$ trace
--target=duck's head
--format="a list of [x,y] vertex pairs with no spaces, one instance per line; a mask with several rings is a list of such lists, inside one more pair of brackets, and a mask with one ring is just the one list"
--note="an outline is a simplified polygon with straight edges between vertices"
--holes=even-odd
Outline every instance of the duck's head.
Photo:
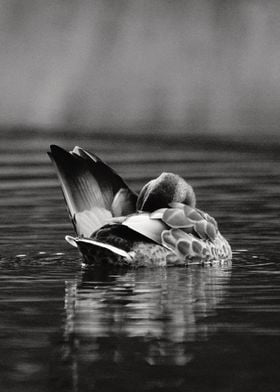
[[168,207],[169,203],[173,202],[177,202],[186,204],[194,208],[195,206],[196,200],[194,191],[191,185],[186,182],[183,178],[175,174],[171,173],[163,173],[158,177],[150,181],[144,186],[140,192],[138,197],[136,206],[138,210],[152,212],[160,208],[164,208]]

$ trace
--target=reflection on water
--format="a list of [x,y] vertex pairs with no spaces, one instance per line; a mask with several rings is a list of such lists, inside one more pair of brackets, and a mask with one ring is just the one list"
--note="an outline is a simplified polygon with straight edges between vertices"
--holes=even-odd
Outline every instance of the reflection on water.
[[[224,145],[224,149],[205,141],[167,139],[153,140],[121,138],[115,139],[87,134],[64,136],[46,133],[25,135],[0,134],[0,212],[1,216],[0,229],[0,385],[4,391],[132,391],[279,391],[280,314],[279,225],[279,194],[280,156],[275,145],[273,154],[261,147],[257,149],[239,143]],[[56,143],[68,147],[79,144],[95,151],[115,167],[137,190],[143,182],[164,170],[172,170],[188,178],[196,190],[199,206],[217,218],[222,232],[229,240],[234,250],[233,265],[193,266],[182,268],[125,270],[81,269],[79,255],[64,242],[64,235],[72,232],[56,177],[45,153],[50,143]]]
[[[223,300],[230,276],[231,264],[225,266],[203,267],[195,266],[184,269],[162,269],[110,272],[98,269],[85,270],[74,279],[65,282],[65,307],[66,313],[64,338],[65,340],[64,355],[72,364],[73,385],[84,390],[88,381],[84,370],[87,366],[104,365],[94,377],[100,388],[107,377],[106,367],[121,367],[130,380],[129,372],[135,372],[138,366],[144,369],[154,367],[163,370],[165,366],[187,366],[194,356],[190,343],[206,340],[209,334],[214,332],[213,328],[205,323],[205,318],[215,314],[217,305]],[[134,363],[138,365],[127,371],[126,367]],[[110,377],[118,377],[114,369]],[[173,385],[174,381],[171,377],[167,384]],[[151,383],[148,379],[147,386]]]
[[[188,362],[190,354],[182,343],[206,339],[209,331],[206,325],[199,322],[214,311],[217,305],[223,298],[230,275],[230,265],[222,267],[218,266],[199,268],[192,267],[182,270],[178,269],[140,270],[107,275],[97,270],[84,271],[80,281],[75,280],[66,282],[65,305],[67,316],[65,331],[69,338],[73,333],[75,338],[86,342],[85,350],[91,352],[91,358],[96,361],[103,357],[104,353],[99,343],[100,338],[115,338],[125,340],[138,338],[150,341],[148,351],[145,355],[145,361],[150,364],[165,363],[173,363],[183,365]],[[112,354],[116,361],[122,361],[123,353],[127,348],[121,344]]]

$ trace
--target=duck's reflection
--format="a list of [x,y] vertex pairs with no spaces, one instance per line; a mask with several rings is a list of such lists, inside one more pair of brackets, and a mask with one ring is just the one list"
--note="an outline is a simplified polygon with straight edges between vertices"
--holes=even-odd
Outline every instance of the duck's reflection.
[[66,312],[65,337],[71,356],[75,353],[75,358],[83,362],[126,362],[136,360],[150,365],[167,364],[184,365],[193,358],[189,347],[193,342],[206,339],[211,327],[205,318],[214,314],[218,304],[223,300],[231,273],[231,264],[206,267],[194,266],[186,268],[162,269],[141,269],[132,271],[110,272],[98,269],[83,271],[75,280],[66,282],[65,305]]

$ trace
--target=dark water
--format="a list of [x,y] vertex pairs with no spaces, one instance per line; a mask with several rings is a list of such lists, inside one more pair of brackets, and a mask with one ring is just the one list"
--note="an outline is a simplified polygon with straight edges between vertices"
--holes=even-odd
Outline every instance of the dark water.
[[[155,138],[91,135],[84,133],[41,133],[6,131],[0,135],[0,334],[0,379],[1,391],[184,391],[279,391],[280,316],[279,183],[280,168],[279,147],[252,140],[232,139],[228,143],[204,138]],[[64,235],[72,232],[56,177],[45,153],[50,143],[57,143],[70,149],[75,143],[96,152],[125,177],[134,189],[138,190],[143,182],[165,170],[173,171],[185,176],[195,188],[199,207],[217,218],[221,229],[232,245],[234,252],[232,265],[208,267],[195,266],[184,268],[125,270],[81,270],[78,253],[64,242]]]

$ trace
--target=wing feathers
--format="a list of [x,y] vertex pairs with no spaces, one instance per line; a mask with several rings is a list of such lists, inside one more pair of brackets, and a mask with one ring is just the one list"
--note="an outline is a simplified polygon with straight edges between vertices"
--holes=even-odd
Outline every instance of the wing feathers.
[[190,234],[186,233],[180,229],[170,229],[172,230],[167,230],[162,233],[162,241],[164,245],[176,253],[180,259],[186,260],[187,259],[195,260],[196,258],[201,260],[208,256],[209,251],[208,251],[206,243]]
[[[115,217],[118,213],[123,216],[124,211],[131,213],[135,211],[137,195],[130,190],[121,177],[95,155],[87,152],[79,147],[75,147],[71,153],[55,145],[51,145],[51,151],[50,156],[57,169],[58,178],[59,178],[66,203],[77,234],[85,236],[92,233],[105,224],[112,215],[112,211]],[[115,198],[122,188],[124,191],[124,197]],[[112,204],[115,199],[114,209],[112,209]]]
[[116,247],[112,245],[105,243],[93,240],[89,238],[75,238],[70,236],[66,236],[65,238],[68,243],[75,247],[84,246],[91,248],[95,248],[94,247],[107,249],[113,253],[123,257],[128,261],[132,261],[132,258],[130,254],[124,250]]
[[135,231],[143,235],[149,239],[157,243],[162,244],[161,235],[163,230],[167,229],[166,225],[163,221],[156,219],[151,219],[149,213],[138,213],[140,214],[130,216],[122,222],[122,225],[126,226]]
[[97,207],[93,207],[91,210],[87,210],[79,212],[74,215],[74,220],[77,233],[82,233],[82,235],[86,237],[90,237],[96,230],[104,225],[104,222],[110,221],[112,218],[111,212],[104,208]]
[[165,210],[162,216],[162,220],[170,227],[176,229],[176,228],[184,230],[186,233],[193,234],[199,237],[200,239],[214,241],[217,235],[218,231],[217,225],[215,220],[207,214],[199,210],[183,204],[179,203],[170,203],[170,208]]
[[111,207],[111,209],[113,216],[124,216],[129,215],[135,212],[136,207],[136,199],[135,197],[128,188],[121,188],[116,194],[114,197]]

